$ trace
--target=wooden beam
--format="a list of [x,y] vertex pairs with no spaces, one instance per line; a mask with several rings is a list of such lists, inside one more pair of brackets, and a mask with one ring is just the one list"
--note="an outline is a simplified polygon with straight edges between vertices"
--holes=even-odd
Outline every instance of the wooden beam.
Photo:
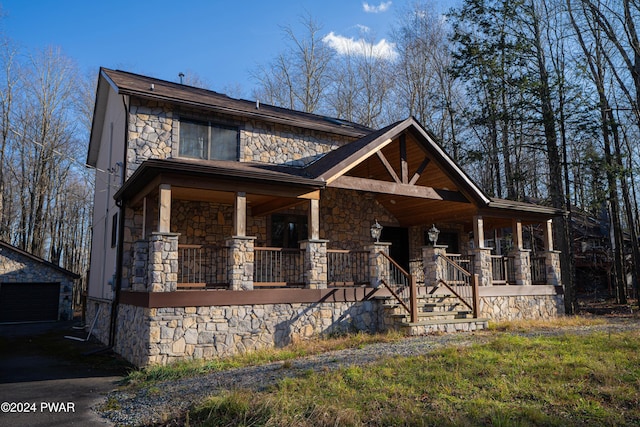
[[279,198],[257,205],[251,207],[251,212],[253,216],[262,216],[300,205],[307,201],[303,199]]
[[401,165],[402,184],[409,184],[408,171],[407,151],[406,142],[406,134],[403,133],[399,139],[399,144]]
[[392,178],[396,183],[401,183],[400,179],[389,162],[381,151],[377,151],[376,153],[378,157],[381,161]]
[[423,161],[414,174],[412,178],[409,183],[410,185],[414,185],[420,177],[426,168],[430,160],[429,158],[425,157]]
[[368,147],[360,151],[357,157],[351,156],[335,165],[323,175],[327,183],[332,182],[370,157],[392,142],[391,137],[373,147]]
[[360,178],[348,176],[342,176],[327,186],[329,187],[365,191],[401,196],[405,196],[426,199],[449,201],[468,203],[469,202],[460,192],[406,184]]

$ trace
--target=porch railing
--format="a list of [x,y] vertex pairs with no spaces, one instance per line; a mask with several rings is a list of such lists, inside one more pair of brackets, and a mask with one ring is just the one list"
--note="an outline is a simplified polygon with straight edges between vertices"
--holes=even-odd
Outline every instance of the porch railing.
[[178,245],[178,277],[177,281],[179,287],[204,287],[208,285],[214,285],[225,284],[227,281],[228,248],[220,246],[198,245],[184,245]]
[[491,255],[492,273],[492,284],[511,284],[515,283],[515,258],[513,257],[498,255]]
[[546,284],[547,280],[546,273],[546,259],[544,256],[540,257],[531,257],[531,272],[532,284],[537,285]]
[[356,286],[370,284],[369,263],[369,251],[330,250],[327,250],[328,275],[327,278],[327,286]]
[[254,286],[300,286],[304,285],[304,251],[299,249],[280,248],[270,247],[254,247]]
[[479,300],[478,283],[478,276],[471,273],[447,255],[440,255],[437,261],[442,263],[442,268],[444,277],[438,282],[447,288],[470,309],[472,310],[474,318],[478,316],[478,304]]
[[415,277],[407,272],[390,257],[385,253],[381,251],[379,255],[384,257],[389,263],[389,274],[387,278],[382,278],[381,282],[390,292],[393,296],[407,312],[410,316],[410,321],[413,323],[418,322],[417,289]]
[[460,254],[450,253],[446,253],[446,257],[453,262],[471,274],[475,273],[475,256],[471,254],[466,255]]

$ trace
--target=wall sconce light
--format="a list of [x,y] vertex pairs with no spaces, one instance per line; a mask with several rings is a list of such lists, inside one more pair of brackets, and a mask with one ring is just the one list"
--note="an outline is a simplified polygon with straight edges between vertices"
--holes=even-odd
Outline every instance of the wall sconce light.
[[380,238],[383,227],[378,223],[377,219],[376,219],[374,224],[370,227],[371,237],[378,243]]
[[433,246],[435,246],[437,242],[440,231],[435,226],[435,224],[433,224],[431,229],[428,230],[428,237],[430,241],[431,241]]

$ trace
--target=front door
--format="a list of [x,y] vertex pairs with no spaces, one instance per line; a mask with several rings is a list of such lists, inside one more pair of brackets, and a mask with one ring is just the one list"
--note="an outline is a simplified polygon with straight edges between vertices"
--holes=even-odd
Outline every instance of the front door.
[[392,243],[389,249],[389,256],[408,272],[409,270],[409,237],[408,228],[402,227],[393,227],[385,226],[382,231],[380,241]]

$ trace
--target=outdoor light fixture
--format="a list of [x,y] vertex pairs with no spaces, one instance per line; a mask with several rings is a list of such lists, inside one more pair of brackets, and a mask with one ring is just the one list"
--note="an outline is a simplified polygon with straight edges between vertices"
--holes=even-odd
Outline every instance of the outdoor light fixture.
[[435,246],[437,242],[440,231],[435,226],[435,224],[433,224],[431,229],[428,230],[428,237],[430,241],[431,241],[433,246]]
[[375,241],[379,243],[379,241],[383,227],[378,222],[376,218],[375,223],[375,224],[372,225],[370,230],[372,238],[376,240]]

